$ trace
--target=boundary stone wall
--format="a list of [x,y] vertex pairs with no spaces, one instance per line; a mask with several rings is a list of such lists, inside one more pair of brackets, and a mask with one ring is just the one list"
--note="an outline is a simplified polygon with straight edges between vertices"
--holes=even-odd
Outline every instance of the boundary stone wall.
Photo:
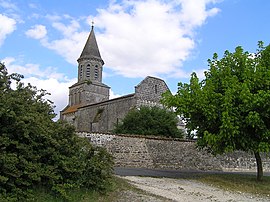
[[[122,135],[80,132],[79,131],[78,136],[89,138],[93,145],[105,147],[114,157],[116,167],[133,167],[159,169],[167,169],[201,171],[256,171],[256,161],[253,155],[242,151],[238,151],[224,155],[213,156],[204,150],[197,150],[195,141],[150,136],[128,135]],[[270,154],[262,154],[262,158],[264,171],[270,171]]]

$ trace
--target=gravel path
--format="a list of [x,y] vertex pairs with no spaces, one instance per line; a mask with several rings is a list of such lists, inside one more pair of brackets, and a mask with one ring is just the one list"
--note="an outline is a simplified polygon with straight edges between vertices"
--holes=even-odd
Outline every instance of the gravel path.
[[258,201],[263,202],[270,201],[270,198],[258,198],[254,196],[246,194],[240,193],[234,193],[210,186],[194,180],[163,178],[140,177],[138,176],[126,176],[121,178],[125,178],[132,184],[138,188],[145,191],[146,193],[150,193],[159,197],[150,196],[146,194],[139,194],[131,193],[122,193],[125,195],[132,201],[143,201],[147,202],[152,201],[161,201],[192,202],[208,202],[212,201],[221,202],[254,202]]

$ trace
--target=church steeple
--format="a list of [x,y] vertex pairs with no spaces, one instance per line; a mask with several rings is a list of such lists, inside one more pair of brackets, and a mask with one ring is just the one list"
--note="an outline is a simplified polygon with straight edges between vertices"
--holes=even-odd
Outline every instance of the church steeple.
[[80,62],[81,60],[88,59],[93,59],[100,60],[100,63],[101,61],[103,66],[104,62],[101,57],[97,43],[94,31],[94,26],[92,25],[91,27],[91,31],[89,35],[83,50],[78,60],[76,61]]
[[68,113],[68,119],[76,124],[76,116],[74,116],[74,113],[77,112],[78,108],[81,107],[101,102],[109,100],[109,93],[110,87],[103,83],[102,82],[102,74],[104,62],[101,57],[97,43],[94,31],[94,27],[93,24],[91,30],[85,45],[81,54],[78,60],[77,59],[78,65],[78,80],[76,83],[69,87],[69,103],[67,107],[61,112],[61,116]]
[[91,30],[85,45],[81,54],[78,60],[78,82],[89,81],[102,83],[102,74],[104,62],[101,57],[97,43],[94,31],[94,27],[92,24]]

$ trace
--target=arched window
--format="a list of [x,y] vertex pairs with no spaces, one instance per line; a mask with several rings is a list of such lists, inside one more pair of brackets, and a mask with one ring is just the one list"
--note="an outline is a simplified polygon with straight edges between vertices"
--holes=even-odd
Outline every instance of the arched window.
[[95,65],[95,79],[98,79],[98,72],[99,74],[98,69],[98,65]]
[[88,77],[89,79],[90,75],[90,64],[88,64],[86,70],[86,77]]

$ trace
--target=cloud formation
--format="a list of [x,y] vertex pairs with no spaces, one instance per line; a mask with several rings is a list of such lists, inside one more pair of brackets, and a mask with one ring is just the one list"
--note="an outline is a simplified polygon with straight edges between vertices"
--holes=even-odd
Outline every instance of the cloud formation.
[[165,1],[150,0],[146,1],[122,1],[122,4],[116,3],[112,3],[108,8],[98,10],[99,14],[95,17],[96,25],[104,30],[99,36],[99,40],[101,51],[107,64],[107,66],[119,74],[128,77],[143,77],[147,75],[164,75],[177,74],[181,77],[186,75],[181,70],[181,65],[190,55],[195,46],[194,31],[197,27],[201,26],[209,16],[213,16],[218,12],[217,8],[206,9],[207,5],[216,1],[208,0],[199,0],[193,1],[189,0],[173,1]]
[[34,26],[30,29],[25,32],[26,35],[31,38],[38,39],[43,39],[47,34],[47,30],[45,26],[43,25],[36,25]]
[[[216,0],[169,0],[165,1],[157,0],[143,0],[133,1],[124,0],[120,1],[112,1],[107,8],[99,9],[97,16],[88,16],[87,21],[89,24],[94,18],[96,29],[96,36],[102,57],[105,62],[105,67],[111,69],[114,73],[127,77],[144,77],[148,75],[159,76],[177,75],[180,79],[187,76],[187,72],[183,71],[182,66],[183,62],[191,56],[196,44],[196,29],[204,24],[208,18],[215,15],[219,12],[218,8],[214,7]],[[77,60],[82,50],[90,30],[81,30],[81,22],[85,23],[85,17],[75,19],[68,15],[58,16],[47,15],[47,19],[51,20],[53,29],[62,35],[56,39],[48,38],[45,41],[41,36],[45,37],[44,28],[40,35],[32,35],[33,38],[40,38],[42,45],[54,51],[63,57],[70,63],[77,66]]]
[[77,80],[76,78],[70,80],[64,81],[60,81],[54,78],[39,79],[35,77],[28,77],[22,80],[25,84],[30,83],[32,85],[37,87],[37,89],[46,89],[47,92],[52,93],[45,98],[47,98],[53,102],[55,106],[54,110],[57,114],[56,121],[59,117],[59,112],[62,110],[67,106],[68,102],[69,87],[74,84]]
[[40,69],[39,65],[35,64],[18,64],[14,57],[8,57],[1,60],[5,63],[9,73],[18,73],[24,75],[24,79],[21,81],[26,84],[31,83],[31,85],[35,86],[39,89],[45,89],[52,94],[45,97],[54,102],[55,108],[55,112],[58,113],[57,119],[59,117],[59,111],[63,109],[67,105],[68,101],[68,91],[70,86],[77,82],[77,78],[69,79],[62,74],[61,73],[57,73],[55,69],[51,67],[47,67],[44,71]]
[[62,34],[63,38],[49,41],[50,40],[43,40],[41,41],[42,45],[52,50],[53,50],[65,58],[66,61],[72,64],[77,66],[77,60],[82,50],[87,38],[89,31],[79,31],[80,27],[80,26],[79,22],[74,19],[71,19],[69,24],[67,25],[58,21],[58,18],[57,21],[56,21],[52,23],[52,27]]
[[7,36],[8,35],[12,33],[16,28],[16,21],[13,19],[6,16],[2,14],[0,14],[0,46],[2,45]]
[[7,0],[0,0],[0,6],[9,11],[19,10],[18,9],[18,7],[13,3]]
[[[64,17],[47,15],[46,18],[52,21],[52,27],[61,35],[61,39],[49,39],[48,35],[47,27],[43,25],[36,25],[30,29],[25,32],[28,37],[40,40],[41,44],[45,47],[54,51],[58,54],[62,56],[69,63],[77,66],[77,60],[79,55],[82,50],[87,38],[89,31],[79,31],[80,27],[79,21],[77,21],[69,16],[62,16]],[[68,18],[69,22],[68,24],[64,24],[61,20],[65,19]]]
[[123,96],[119,94],[115,94],[112,90],[111,88],[109,92],[110,96],[109,98],[112,99],[117,98]]

